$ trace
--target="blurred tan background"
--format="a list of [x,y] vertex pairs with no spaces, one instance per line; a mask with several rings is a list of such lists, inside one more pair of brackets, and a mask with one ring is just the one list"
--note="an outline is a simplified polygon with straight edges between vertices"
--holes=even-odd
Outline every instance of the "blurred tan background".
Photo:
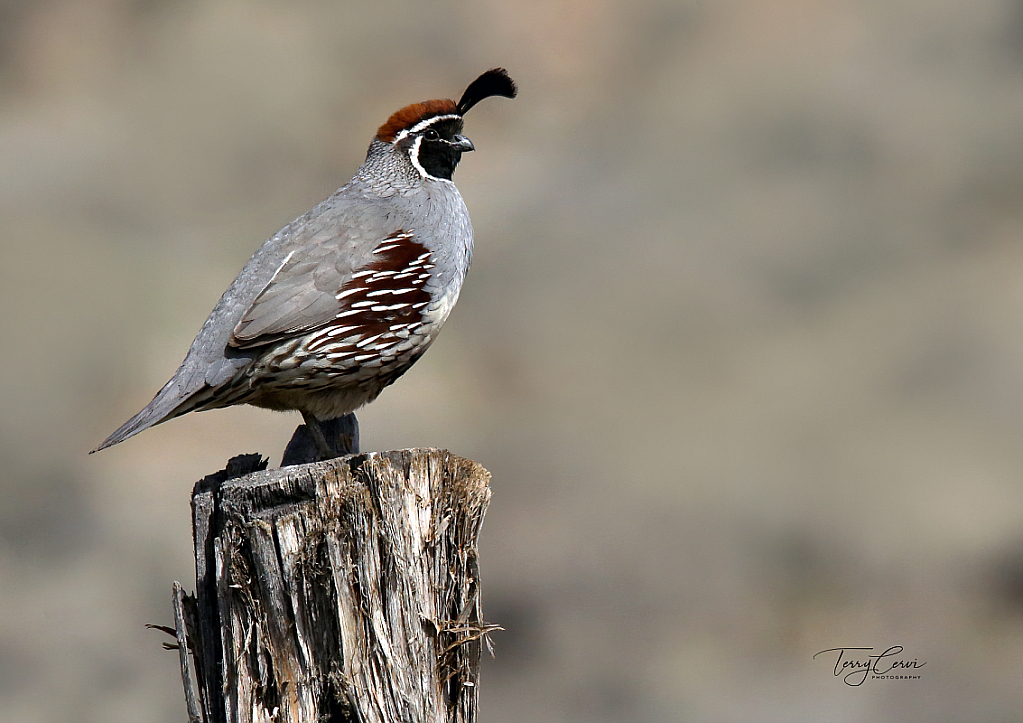
[[[365,450],[440,445],[485,464],[495,476],[482,547],[487,619],[504,626],[482,680],[481,721],[1014,721],[1023,718],[1023,6],[1020,0],[667,0],[526,2],[3,0],[0,5],[0,317],[4,370],[0,378],[0,719],[7,721],[183,721],[176,656],[144,624],[169,622],[171,581],[191,582],[190,485],[237,453],[261,451],[275,464],[299,418],[249,408],[186,416],[91,458],[85,453],[147,402],[174,370],[219,295],[261,241],[344,183],[356,169],[378,124],[402,104],[458,94],[482,70],[503,64],[522,87],[518,100],[491,99],[469,114],[467,132],[477,147],[455,174],[477,229],[475,264],[447,330],[418,366],[360,415]],[[894,646],[924,665],[919,680],[844,685],[815,653],[826,648]]]

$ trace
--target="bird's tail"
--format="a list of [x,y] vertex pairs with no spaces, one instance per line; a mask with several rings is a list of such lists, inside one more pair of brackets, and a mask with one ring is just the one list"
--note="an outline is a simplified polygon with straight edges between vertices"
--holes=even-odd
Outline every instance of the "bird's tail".
[[90,453],[91,454],[119,443],[149,428],[192,411],[201,411],[229,406],[243,402],[249,391],[241,385],[231,384],[214,387],[205,384],[197,390],[189,393],[181,388],[181,383],[176,376],[163,387],[146,407],[122,425]]
[[[150,403],[143,409],[122,425],[97,447],[89,452],[91,454],[119,443],[150,427],[154,426],[189,411],[193,407],[187,404],[191,398],[182,399],[180,388],[176,378],[171,380],[158,392]],[[188,409],[180,409],[187,405]]]

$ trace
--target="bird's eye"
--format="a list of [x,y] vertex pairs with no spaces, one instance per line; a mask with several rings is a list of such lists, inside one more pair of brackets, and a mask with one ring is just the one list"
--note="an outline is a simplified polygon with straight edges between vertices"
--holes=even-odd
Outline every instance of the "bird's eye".
[[439,139],[439,135],[436,130],[431,128],[426,130],[423,135],[424,138],[429,141],[434,141]]

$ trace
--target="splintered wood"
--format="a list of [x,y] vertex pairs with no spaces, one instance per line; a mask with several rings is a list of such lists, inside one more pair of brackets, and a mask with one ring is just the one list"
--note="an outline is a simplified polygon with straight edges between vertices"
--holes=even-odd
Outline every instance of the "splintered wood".
[[284,722],[474,722],[480,652],[490,626],[482,622],[476,542],[490,496],[488,472],[476,463],[430,448],[351,456],[314,464],[255,472],[231,480],[229,470],[200,481],[192,498],[198,586],[194,598],[174,590],[179,642],[186,632],[194,666],[181,656],[190,719],[211,723]]

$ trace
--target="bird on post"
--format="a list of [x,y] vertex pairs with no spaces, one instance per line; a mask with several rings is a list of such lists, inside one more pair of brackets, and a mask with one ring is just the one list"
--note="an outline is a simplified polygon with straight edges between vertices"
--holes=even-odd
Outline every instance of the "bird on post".
[[430,346],[455,303],[471,259],[473,236],[468,211],[451,177],[463,153],[474,150],[472,142],[462,134],[464,113],[490,96],[516,97],[516,86],[504,68],[484,72],[468,86],[458,102],[446,99],[414,103],[394,113],[378,130],[369,147],[365,161],[348,184],[268,239],[247,263],[205,321],[179,369],[145,408],[125,423],[92,452],[110,447],[152,426],[187,413],[244,404],[275,410],[300,411],[321,459],[336,456],[320,424],[348,415],[376,398],[382,390],[403,374]]

